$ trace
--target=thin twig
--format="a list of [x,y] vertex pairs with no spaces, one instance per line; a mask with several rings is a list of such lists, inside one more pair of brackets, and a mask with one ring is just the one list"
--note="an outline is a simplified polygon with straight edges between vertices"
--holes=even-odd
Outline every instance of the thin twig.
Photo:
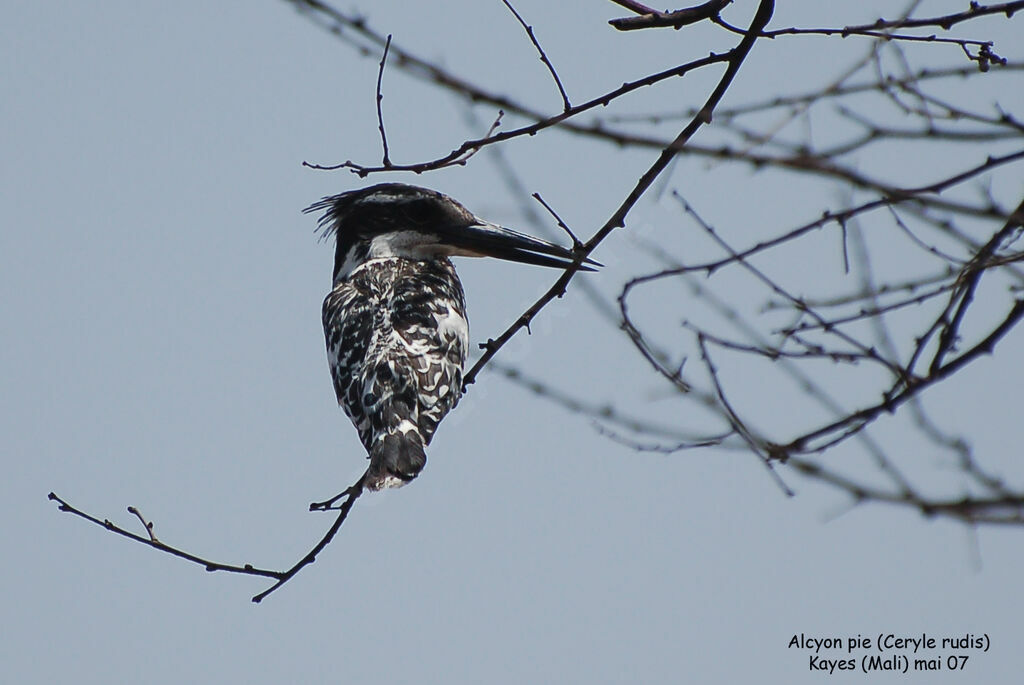
[[[364,166],[351,161],[330,165],[323,165],[303,162],[304,166],[319,170],[348,169],[361,177],[374,173],[397,171],[409,171],[417,173],[453,166],[464,165],[467,154],[483,147],[515,138],[534,135],[541,131],[555,126],[583,112],[606,106],[609,102],[626,94],[671,78],[681,77],[695,70],[714,64],[732,61],[735,51],[721,54],[714,54],[626,83],[615,89],[553,116],[540,119],[534,123],[484,138],[467,140],[447,154],[429,161],[405,165],[375,166]],[[673,157],[677,152],[674,141],[668,145]]]
[[184,551],[157,540],[135,534],[113,523],[107,519],[102,520],[76,508],[51,491],[47,498],[58,503],[60,511],[70,513],[102,527],[109,531],[149,546],[161,551],[205,567],[207,571],[222,571],[247,575],[254,575],[275,578],[279,578],[281,572],[272,570],[258,568],[249,564],[235,565],[212,561]]
[[364,492],[367,472],[355,483],[342,494],[347,498],[338,509],[338,514],[330,528],[315,546],[301,559],[289,569],[281,574],[273,585],[265,591],[254,596],[251,601],[258,603],[293,577],[304,567],[314,562],[318,553],[330,543],[346,519],[348,514],[355,502]]
[[[1024,318],[1024,300],[1017,300],[1002,322],[991,331],[984,339],[957,357],[937,368],[925,378],[919,378],[911,385],[873,405],[850,413],[845,417],[797,437],[782,447],[788,452],[812,452],[822,450],[822,445],[811,445],[812,441],[829,436],[852,427],[857,431],[884,413],[891,413],[901,405],[919,394],[925,389],[947,378],[982,355],[991,353],[998,342]],[[843,440],[853,433],[843,433]],[[838,443],[831,441],[830,446]]]
[[127,511],[137,517],[147,532],[151,542],[159,543],[159,541],[155,535],[153,522],[146,520],[137,507],[132,506],[128,506]]
[[655,14],[659,13],[659,10],[654,9],[633,0],[609,0],[612,2],[641,15],[646,14]]
[[[487,89],[393,44],[393,66],[419,79],[451,92],[472,104],[482,103],[494,105],[509,113],[519,115],[535,122],[547,120],[548,116],[502,93]],[[887,186],[862,175],[854,168],[832,164],[814,163],[805,156],[778,159],[770,155],[754,155],[720,146],[706,146],[690,143],[678,153],[710,159],[745,162],[756,168],[779,168],[804,174],[831,177],[864,189],[882,190]],[[352,46],[363,56],[374,53],[373,46],[384,46],[385,36],[372,29],[363,15],[342,12],[318,0],[285,0],[341,41]],[[600,121],[578,123],[573,117],[560,117],[552,123],[562,131],[618,145],[663,149],[670,143],[658,137],[609,128]],[[867,90],[884,90],[889,87],[908,87],[910,82],[970,75],[978,70],[960,67],[944,69],[923,69],[903,79],[886,78],[884,83],[864,83],[846,88],[829,89],[819,95],[824,99],[844,96]],[[805,101],[818,96],[817,91],[795,96],[779,96],[770,101],[716,110],[720,117],[732,117],[766,108],[787,106],[794,101]],[[963,211],[990,218],[996,215],[928,197],[924,202],[946,210]],[[349,168],[363,177],[371,172],[369,167],[349,163],[329,166],[303,163],[314,168]],[[1024,64],[1014,63],[1002,67],[1000,71],[1024,69]],[[459,163],[448,159],[447,166]],[[409,168],[413,172],[427,169]],[[689,119],[691,112],[683,115]]]
[[701,352],[701,358],[705,365],[723,411],[734,431],[739,436],[747,443],[750,449],[762,462],[777,485],[787,497],[792,497],[796,494],[791,490],[774,468],[773,460],[785,461],[788,455],[754,434],[736,412],[727,398],[719,378],[717,370],[708,351],[705,338],[703,334],[698,333],[697,338],[698,345]]
[[389,151],[382,114],[382,80],[384,69],[391,43],[392,35],[388,34],[379,66],[376,88],[376,108],[380,135],[382,140],[383,154],[382,165],[385,167],[390,167]]
[[561,218],[540,195],[541,194],[535,192],[531,196],[541,204],[552,216],[556,221],[559,227],[563,229],[569,236],[572,241],[574,249],[582,246],[582,244],[575,234]]
[[866,485],[830,470],[814,462],[793,457],[786,463],[801,473],[818,481],[832,485],[849,493],[856,503],[868,500],[896,505],[901,505],[917,510],[924,516],[944,515],[971,524],[983,523],[1009,525],[1019,525],[1024,523],[1024,496],[1018,495],[998,494],[993,497],[964,497],[953,499],[927,501],[906,493],[895,493]]
[[773,248],[793,241],[832,222],[839,224],[853,217],[876,209],[907,202],[917,202],[922,195],[938,193],[1000,166],[1024,159],[1024,149],[998,157],[988,157],[985,161],[957,174],[927,185],[902,189],[891,188],[886,195],[850,208],[835,212],[827,211],[820,217],[783,234],[759,242],[752,246],[720,259],[666,269],[633,279],[640,283],[682,273],[701,272],[712,273],[728,265],[736,263]]
[[872,24],[848,27],[849,31],[874,29],[907,28],[917,28],[931,26],[936,26],[948,31],[956,24],[983,16],[994,14],[1004,14],[1007,18],[1011,18],[1015,12],[1024,8],[1024,0],[1020,0],[984,6],[977,2],[972,0],[968,10],[937,17],[918,19],[904,18],[888,21],[880,18]]
[[210,572],[221,571],[239,574],[272,578],[275,582],[266,590],[252,597],[253,602],[258,603],[286,583],[304,568],[315,561],[317,555],[334,537],[344,522],[356,499],[363,493],[366,477],[365,473],[358,481],[340,495],[346,498],[342,505],[336,509],[338,514],[331,526],[318,542],[306,555],[287,570],[281,571],[255,567],[251,564],[237,565],[213,561],[172,546],[158,540],[152,533],[153,524],[146,521],[135,507],[129,507],[129,511],[141,520],[148,533],[148,537],[141,536],[116,525],[106,518],[102,520],[73,506],[51,491],[47,498],[58,503],[60,511],[70,513],[102,527],[109,531],[149,546],[157,550],[180,558],[203,567]]
[[501,0],[512,13],[526,31],[528,36],[538,52],[541,60],[545,65],[553,78],[563,101],[563,111],[569,111],[572,106],[561,81],[552,63],[551,63],[536,37],[532,26],[527,24],[521,16],[508,0]]
[[732,82],[757,39],[757,35],[766,26],[774,11],[774,0],[761,0],[747,33],[737,46],[728,53],[728,67],[699,113],[692,119],[637,182],[632,190],[608,220],[584,245],[577,253],[574,262],[550,288],[496,339],[490,339],[480,345],[484,352],[463,379],[463,391],[475,381],[476,375],[498,351],[506,343],[520,330],[527,327],[540,310],[557,297],[561,296],[582,262],[614,229],[624,226],[626,216],[681,149],[698,129],[711,121],[712,113]]

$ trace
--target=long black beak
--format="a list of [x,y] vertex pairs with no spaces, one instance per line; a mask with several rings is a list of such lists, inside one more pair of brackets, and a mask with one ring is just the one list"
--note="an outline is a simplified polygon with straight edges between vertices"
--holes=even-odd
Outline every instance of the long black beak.
[[[557,268],[564,268],[572,264],[574,257],[573,250],[484,221],[479,220],[475,224],[467,226],[445,227],[436,230],[442,243],[458,249],[461,254],[492,257],[510,261]],[[583,263],[598,267],[603,265],[588,258]],[[594,267],[582,265],[580,271],[595,271]]]

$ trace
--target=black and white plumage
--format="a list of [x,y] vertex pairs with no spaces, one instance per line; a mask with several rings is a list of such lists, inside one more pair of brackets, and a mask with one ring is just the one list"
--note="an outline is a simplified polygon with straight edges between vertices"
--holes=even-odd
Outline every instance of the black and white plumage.
[[336,247],[332,290],[324,300],[322,314],[329,363],[338,402],[354,424],[370,459],[364,485],[371,490],[401,486],[415,478],[426,464],[425,452],[441,419],[458,403],[469,342],[464,292],[449,256],[489,256],[544,266],[565,267],[572,263],[572,251],[481,220],[451,198],[433,190],[395,183],[386,183],[325,198],[305,211],[324,211],[319,223],[325,237],[334,236]]

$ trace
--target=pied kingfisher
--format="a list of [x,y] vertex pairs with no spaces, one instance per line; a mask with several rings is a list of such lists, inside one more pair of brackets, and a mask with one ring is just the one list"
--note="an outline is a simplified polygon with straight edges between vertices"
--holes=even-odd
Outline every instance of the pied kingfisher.
[[338,403],[354,424],[371,461],[363,480],[369,490],[399,487],[414,479],[426,464],[425,452],[441,419],[457,404],[462,392],[463,370],[469,343],[464,291],[449,256],[493,257],[530,264],[565,268],[573,262],[573,251],[481,220],[453,199],[433,190],[397,183],[385,183],[324,198],[304,211],[324,211],[319,221],[323,237],[333,236],[336,242],[332,289],[323,302],[322,315],[329,364]]

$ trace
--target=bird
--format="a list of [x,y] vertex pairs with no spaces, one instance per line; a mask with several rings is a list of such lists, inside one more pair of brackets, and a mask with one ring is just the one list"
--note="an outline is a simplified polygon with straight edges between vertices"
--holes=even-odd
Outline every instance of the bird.
[[591,271],[600,264],[588,258],[581,259],[570,249],[517,232],[479,218],[454,199],[438,191],[400,183],[383,183],[326,197],[306,208],[305,213],[322,212],[318,224],[322,239],[334,238],[335,248],[332,288],[323,301],[322,317],[328,361],[337,402],[355,426],[370,463],[360,483],[371,491],[401,487],[417,477],[426,464],[426,451],[441,420],[457,405],[462,393],[463,373],[469,347],[469,333],[464,290],[450,257],[489,257],[540,266]]

